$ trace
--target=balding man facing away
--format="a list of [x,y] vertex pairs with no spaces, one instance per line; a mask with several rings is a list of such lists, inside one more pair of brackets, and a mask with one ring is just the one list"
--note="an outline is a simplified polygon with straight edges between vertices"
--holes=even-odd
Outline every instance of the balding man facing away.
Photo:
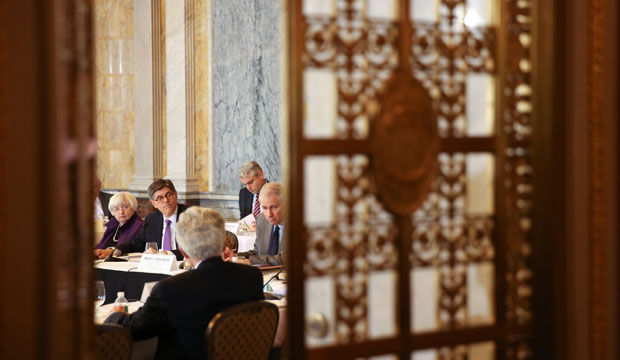
[[118,312],[112,314],[106,319],[106,323],[118,323],[129,329],[134,341],[158,337],[156,359],[206,359],[204,335],[208,324],[215,314],[226,308],[239,303],[264,299],[262,288],[262,276],[259,270],[254,267],[222,261],[221,256],[225,237],[224,220],[217,211],[205,208],[191,207],[182,214],[177,224],[177,240],[183,252],[195,269],[179,275],[169,277],[156,284],[146,302],[138,311],[130,315]]

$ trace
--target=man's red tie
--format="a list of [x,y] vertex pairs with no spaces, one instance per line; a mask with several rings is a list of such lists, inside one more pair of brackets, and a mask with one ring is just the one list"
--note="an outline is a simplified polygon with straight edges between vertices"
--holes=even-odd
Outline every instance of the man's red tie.
[[257,219],[260,214],[260,204],[258,198],[258,196],[256,196],[256,199],[254,204],[253,213],[254,218]]

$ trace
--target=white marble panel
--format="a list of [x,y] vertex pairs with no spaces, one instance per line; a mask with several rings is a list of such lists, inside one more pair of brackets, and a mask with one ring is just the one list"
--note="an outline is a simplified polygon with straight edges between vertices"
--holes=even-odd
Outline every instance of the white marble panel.
[[488,325],[494,323],[494,304],[493,300],[494,288],[494,267],[492,263],[473,263],[468,265],[467,274],[467,288],[468,300],[467,304],[468,318],[468,325]]
[[306,159],[304,165],[305,183],[306,189],[304,195],[304,221],[306,225],[317,224],[330,224],[334,221],[335,201],[336,168],[335,159],[329,156],[315,156]]
[[186,175],[187,153],[187,118],[186,67],[187,61],[185,47],[185,11],[184,0],[166,0],[165,4],[166,16],[165,28],[166,36],[166,118],[167,124],[166,128],[167,144],[167,177],[183,179]]
[[466,214],[487,215],[494,213],[494,157],[490,154],[468,154],[466,161],[467,186],[466,197]]
[[438,20],[439,8],[439,0],[411,0],[410,13],[410,19],[415,21],[426,22],[435,22]]
[[303,0],[303,6],[302,10],[303,14],[308,15],[320,15],[331,16],[336,14],[336,0]]
[[464,21],[466,26],[470,27],[487,26],[492,25],[492,18],[493,14],[492,12],[493,4],[493,0],[468,0],[466,4],[465,17]]
[[259,163],[270,181],[280,181],[281,171],[280,167],[281,137],[279,110],[280,94],[280,53],[282,35],[280,28],[282,12],[281,1],[267,0],[229,0],[213,2],[212,87],[213,91],[212,130],[210,137],[213,147],[213,182],[210,186],[210,191],[227,193],[238,192],[242,185],[237,176],[239,168],[244,161],[254,160]]
[[160,31],[159,14],[160,7],[152,8],[150,1],[134,0],[134,19],[133,40],[135,45],[133,53],[135,63],[135,144],[142,144],[135,147],[135,173],[129,187],[133,191],[144,191],[154,179],[163,176],[161,127],[162,123],[161,108],[161,92],[153,90],[161,86],[159,79],[153,77],[153,69],[159,66],[160,53],[154,40],[153,27]]
[[383,19],[394,20],[398,18],[399,14],[399,10],[398,1],[394,0],[367,0],[366,17],[374,19]]
[[437,270],[433,268],[419,268],[411,271],[410,275],[411,287],[412,291],[411,298],[411,323],[414,332],[418,332],[434,330],[438,327],[438,304],[437,304],[439,293],[439,279]]
[[493,77],[489,74],[483,73],[468,73],[466,83],[466,106],[467,136],[488,136],[492,135],[494,131],[495,107],[495,90]]
[[326,318],[328,326],[328,331],[326,337],[320,338],[306,336],[306,343],[308,347],[314,347],[332,344],[334,340],[335,308],[335,288],[334,280],[330,277],[315,277],[306,279],[305,286],[305,319],[311,314],[316,313],[322,314]]
[[392,270],[387,271],[378,271],[370,272],[368,279],[368,316],[369,338],[377,338],[396,335],[395,313],[396,305],[396,287],[397,273]]
[[307,138],[331,138],[335,136],[337,128],[337,121],[338,117],[337,108],[338,103],[337,84],[336,76],[332,71],[320,69],[309,69],[304,71],[304,136]]

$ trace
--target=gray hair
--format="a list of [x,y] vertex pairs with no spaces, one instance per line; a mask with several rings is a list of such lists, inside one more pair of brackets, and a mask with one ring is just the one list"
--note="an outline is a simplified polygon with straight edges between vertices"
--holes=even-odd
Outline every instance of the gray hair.
[[127,192],[120,192],[115,194],[110,198],[108,206],[110,212],[113,212],[113,208],[117,207],[124,202],[128,203],[131,208],[135,211],[137,210],[137,199],[131,193]]
[[264,185],[261,189],[259,195],[259,202],[261,202],[262,203],[264,199],[273,195],[277,197],[279,203],[280,202],[281,204],[282,200],[281,196],[282,190],[282,185],[278,183],[272,182]]
[[259,164],[255,161],[247,161],[242,164],[242,165],[239,171],[238,175],[240,178],[250,176],[258,176],[262,169]]
[[223,250],[225,237],[225,222],[222,216],[216,210],[194,206],[189,208],[181,214],[176,226],[176,239],[185,253],[191,258],[199,260],[217,256],[220,256]]

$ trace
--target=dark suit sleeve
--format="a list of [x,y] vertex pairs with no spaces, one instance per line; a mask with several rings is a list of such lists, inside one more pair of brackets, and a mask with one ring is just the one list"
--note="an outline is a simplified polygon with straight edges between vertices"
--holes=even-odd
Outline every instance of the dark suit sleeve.
[[251,276],[247,276],[248,282],[247,284],[253,284],[247,289],[253,289],[253,293],[252,300],[264,300],[263,285],[263,279],[262,272],[258,268],[254,267],[250,267],[252,272]]
[[240,219],[244,219],[243,218],[248,215],[247,205],[246,207],[247,198],[246,194],[247,190],[246,188],[241,188],[239,194],[239,203]]
[[[180,250],[171,250],[175,255],[177,259],[178,261],[179,259],[179,261],[184,259],[184,257]],[[177,245],[178,247],[178,244]]]
[[143,252],[145,248],[146,242],[146,232],[150,223],[148,215],[142,226],[137,233],[135,237],[128,242],[121,244],[117,247],[123,254],[127,253],[136,252]]
[[172,329],[167,311],[165,309],[160,284],[156,284],[146,302],[143,306],[134,313],[130,315],[116,312],[109,315],[104,322],[107,323],[113,323],[121,325],[130,330],[132,337],[134,341],[142,340],[154,337],[164,333],[170,332]]
[[251,265],[268,265],[272,266],[281,265],[284,263],[282,255],[249,255],[248,258],[250,261]]
[[100,191],[99,194],[99,199],[101,203],[104,214],[104,216],[107,216],[110,220],[113,216],[109,209],[109,202],[112,196],[112,194]]

